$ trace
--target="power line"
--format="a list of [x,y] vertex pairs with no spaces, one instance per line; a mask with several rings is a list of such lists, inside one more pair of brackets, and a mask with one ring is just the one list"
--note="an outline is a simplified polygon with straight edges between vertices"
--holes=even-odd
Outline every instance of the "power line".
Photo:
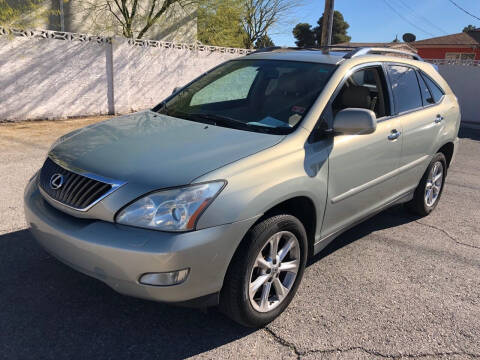
[[398,0],[400,4],[404,6],[406,9],[410,10],[413,15],[422,21],[439,31],[446,35],[450,34],[444,30],[437,25],[433,23],[425,17],[420,15],[417,15],[417,11],[414,9],[403,0]]
[[469,15],[478,20],[480,20],[480,18],[474,15],[465,9],[463,8],[455,2],[452,0],[448,0],[459,9],[465,13]]
[[384,3],[394,12],[401,18],[412,26],[424,33],[430,36],[435,37],[435,35],[429,32],[412,22],[408,19],[401,13],[390,4],[387,0],[383,0]]

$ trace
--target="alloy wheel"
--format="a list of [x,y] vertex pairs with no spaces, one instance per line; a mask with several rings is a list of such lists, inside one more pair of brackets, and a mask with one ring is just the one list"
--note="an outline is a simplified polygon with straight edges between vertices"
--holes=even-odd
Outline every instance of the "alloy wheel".
[[281,231],[270,237],[257,256],[251,271],[248,293],[250,302],[253,308],[259,312],[267,312],[273,310],[283,302],[294,285],[300,265],[300,246],[297,237],[292,233],[288,231]]
[[429,207],[433,206],[439,197],[442,188],[443,182],[443,176],[444,170],[442,162],[438,161],[433,165],[428,177],[426,184],[424,197],[426,205]]

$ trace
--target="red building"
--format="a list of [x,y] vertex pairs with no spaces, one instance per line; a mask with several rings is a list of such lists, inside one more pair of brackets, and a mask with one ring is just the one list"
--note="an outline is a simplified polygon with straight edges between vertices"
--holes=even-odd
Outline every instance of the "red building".
[[480,29],[477,30],[433,38],[417,41],[409,44],[416,48],[420,56],[425,59],[436,59],[459,60],[480,60]]

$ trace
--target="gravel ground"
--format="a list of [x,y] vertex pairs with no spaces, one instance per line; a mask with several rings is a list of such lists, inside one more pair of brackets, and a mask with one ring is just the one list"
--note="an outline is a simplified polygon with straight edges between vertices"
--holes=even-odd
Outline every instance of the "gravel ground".
[[74,271],[47,255],[34,241],[25,227],[22,204],[23,189],[28,179],[42,163],[51,142],[63,133],[100,119],[92,118],[55,122],[27,122],[0,125],[0,283],[0,359],[179,359],[188,357],[238,359],[260,358],[277,359],[303,358],[308,359],[440,359],[480,359],[480,131],[462,129],[460,149],[449,174],[442,200],[434,213],[425,218],[412,217],[401,206],[390,209],[347,232],[310,262],[297,296],[283,315],[267,327],[256,331],[241,328],[214,310],[204,312],[135,299],[119,295],[102,283]]

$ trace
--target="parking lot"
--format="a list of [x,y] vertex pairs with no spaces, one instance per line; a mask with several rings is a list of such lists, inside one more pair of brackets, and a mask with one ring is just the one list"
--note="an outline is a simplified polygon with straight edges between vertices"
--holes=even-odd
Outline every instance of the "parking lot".
[[49,121],[0,124],[0,299],[0,358],[11,359],[182,359],[187,357],[233,359],[263,358],[270,359],[412,359],[463,359],[480,358],[480,130],[461,129],[460,149],[448,175],[446,187],[438,208],[427,218],[418,218],[410,215],[399,205],[346,232],[311,261],[295,299],[283,315],[264,329],[256,330],[241,328],[214,309],[205,312],[125,297],[116,293],[104,284],[68,268],[44,252],[30,236],[24,221],[22,200],[24,185],[42,163],[52,141],[64,133],[100,119],[95,118],[53,122]]

